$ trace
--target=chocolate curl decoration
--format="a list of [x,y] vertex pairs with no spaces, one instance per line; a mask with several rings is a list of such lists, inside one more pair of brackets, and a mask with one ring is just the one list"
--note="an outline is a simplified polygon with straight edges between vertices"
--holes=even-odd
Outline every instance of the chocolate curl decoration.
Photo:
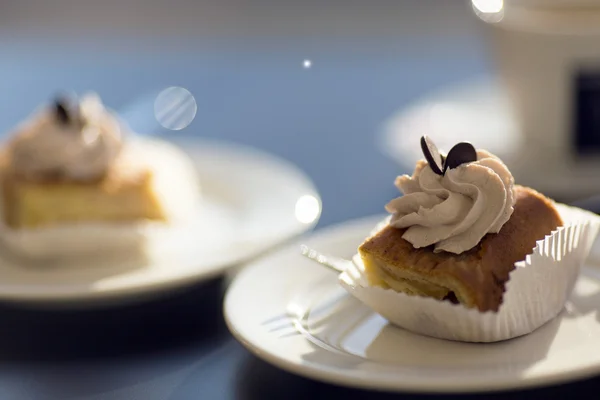
[[443,175],[443,160],[439,152],[437,147],[430,138],[426,136],[422,136],[421,141],[421,148],[425,157],[429,165],[433,172],[439,175]]
[[58,98],[54,100],[54,112],[57,119],[60,123],[66,125],[70,123],[71,119],[69,111],[69,107],[67,99],[62,98]]
[[446,171],[457,167],[463,164],[473,162],[477,160],[477,154],[476,150],[472,144],[467,142],[461,142],[452,147],[452,148],[446,157],[443,157],[440,153],[437,147],[430,138],[424,135],[421,139],[421,148],[428,163],[433,172],[441,176],[445,175]]
[[473,162],[477,160],[477,154],[476,150],[472,144],[467,142],[462,142],[457,144],[451,149],[446,158],[443,173],[445,174],[446,170],[455,168],[463,164]]
[[61,95],[56,97],[53,104],[53,108],[54,114],[56,118],[59,123],[65,125],[80,124],[84,124],[83,116],[80,110],[80,105],[77,98],[64,95]]

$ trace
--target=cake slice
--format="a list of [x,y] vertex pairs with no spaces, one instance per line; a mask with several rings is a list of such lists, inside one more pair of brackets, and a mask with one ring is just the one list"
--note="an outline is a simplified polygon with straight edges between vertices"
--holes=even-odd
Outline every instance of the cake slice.
[[563,223],[551,200],[530,188],[515,185],[515,199],[514,210],[509,220],[504,224],[499,233],[487,234],[477,246],[460,254],[444,252],[434,252],[434,246],[416,248],[402,237],[405,230],[387,226],[364,242],[359,248],[359,253],[365,266],[365,272],[372,285],[388,288],[411,295],[431,297],[440,300],[449,300],[460,303],[468,308],[475,308],[481,311],[497,311],[501,305],[506,283],[515,263],[522,260],[531,253],[537,241],[542,239]]
[[49,106],[42,109],[18,127],[2,150],[0,164],[3,210],[5,224],[13,229],[32,228],[84,222],[135,222],[143,220],[165,220],[165,214],[154,188],[152,158],[141,151],[135,151],[125,139],[122,125],[116,116],[104,107],[97,95],[88,95],[76,101],[71,98],[58,98]]
[[154,189],[152,169],[123,155],[111,165],[104,176],[90,181],[79,181],[56,179],[47,179],[40,181],[27,179],[16,174],[7,167],[3,166],[2,189],[3,210],[6,225],[14,229],[25,228],[34,228],[68,223],[91,222],[133,222],[143,220],[165,220],[166,216]]

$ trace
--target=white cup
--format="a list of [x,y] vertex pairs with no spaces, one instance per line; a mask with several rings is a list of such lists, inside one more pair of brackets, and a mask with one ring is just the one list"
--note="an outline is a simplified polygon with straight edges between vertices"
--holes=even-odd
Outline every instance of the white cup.
[[[578,196],[600,191],[600,180],[597,175],[600,170],[600,0],[471,0],[475,12],[484,23],[498,77],[507,93],[523,142],[519,157],[518,174],[521,180],[563,192],[570,187]],[[589,143],[582,147],[581,142]]]

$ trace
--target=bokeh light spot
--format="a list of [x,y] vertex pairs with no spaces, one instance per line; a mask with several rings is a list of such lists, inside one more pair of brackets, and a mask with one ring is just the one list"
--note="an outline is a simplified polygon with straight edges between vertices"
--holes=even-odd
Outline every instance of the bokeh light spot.
[[196,116],[197,108],[197,104],[195,98],[187,89],[180,87],[169,87],[159,93],[154,104],[155,119],[165,128],[171,130],[180,130],[189,126]]
[[321,207],[320,202],[317,198],[311,195],[304,195],[299,198],[296,203],[295,208],[295,215],[297,220],[302,223],[308,224],[314,222],[319,216],[321,211]]

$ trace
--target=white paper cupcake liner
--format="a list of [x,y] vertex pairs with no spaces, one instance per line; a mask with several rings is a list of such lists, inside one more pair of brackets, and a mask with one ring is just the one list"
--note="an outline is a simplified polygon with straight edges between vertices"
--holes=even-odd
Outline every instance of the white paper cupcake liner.
[[468,342],[495,342],[513,338],[531,333],[558,315],[562,310],[572,291],[580,271],[580,267],[587,257],[600,228],[600,217],[590,212],[560,204],[556,204],[565,225],[538,242],[532,253],[516,264],[507,283],[502,304],[498,312],[480,312],[474,309],[468,309],[461,305],[419,296],[412,296],[386,289],[370,286],[364,273],[364,267],[358,255],[354,257],[354,264],[339,276],[340,283],[348,292],[392,323],[409,331],[437,338]]

